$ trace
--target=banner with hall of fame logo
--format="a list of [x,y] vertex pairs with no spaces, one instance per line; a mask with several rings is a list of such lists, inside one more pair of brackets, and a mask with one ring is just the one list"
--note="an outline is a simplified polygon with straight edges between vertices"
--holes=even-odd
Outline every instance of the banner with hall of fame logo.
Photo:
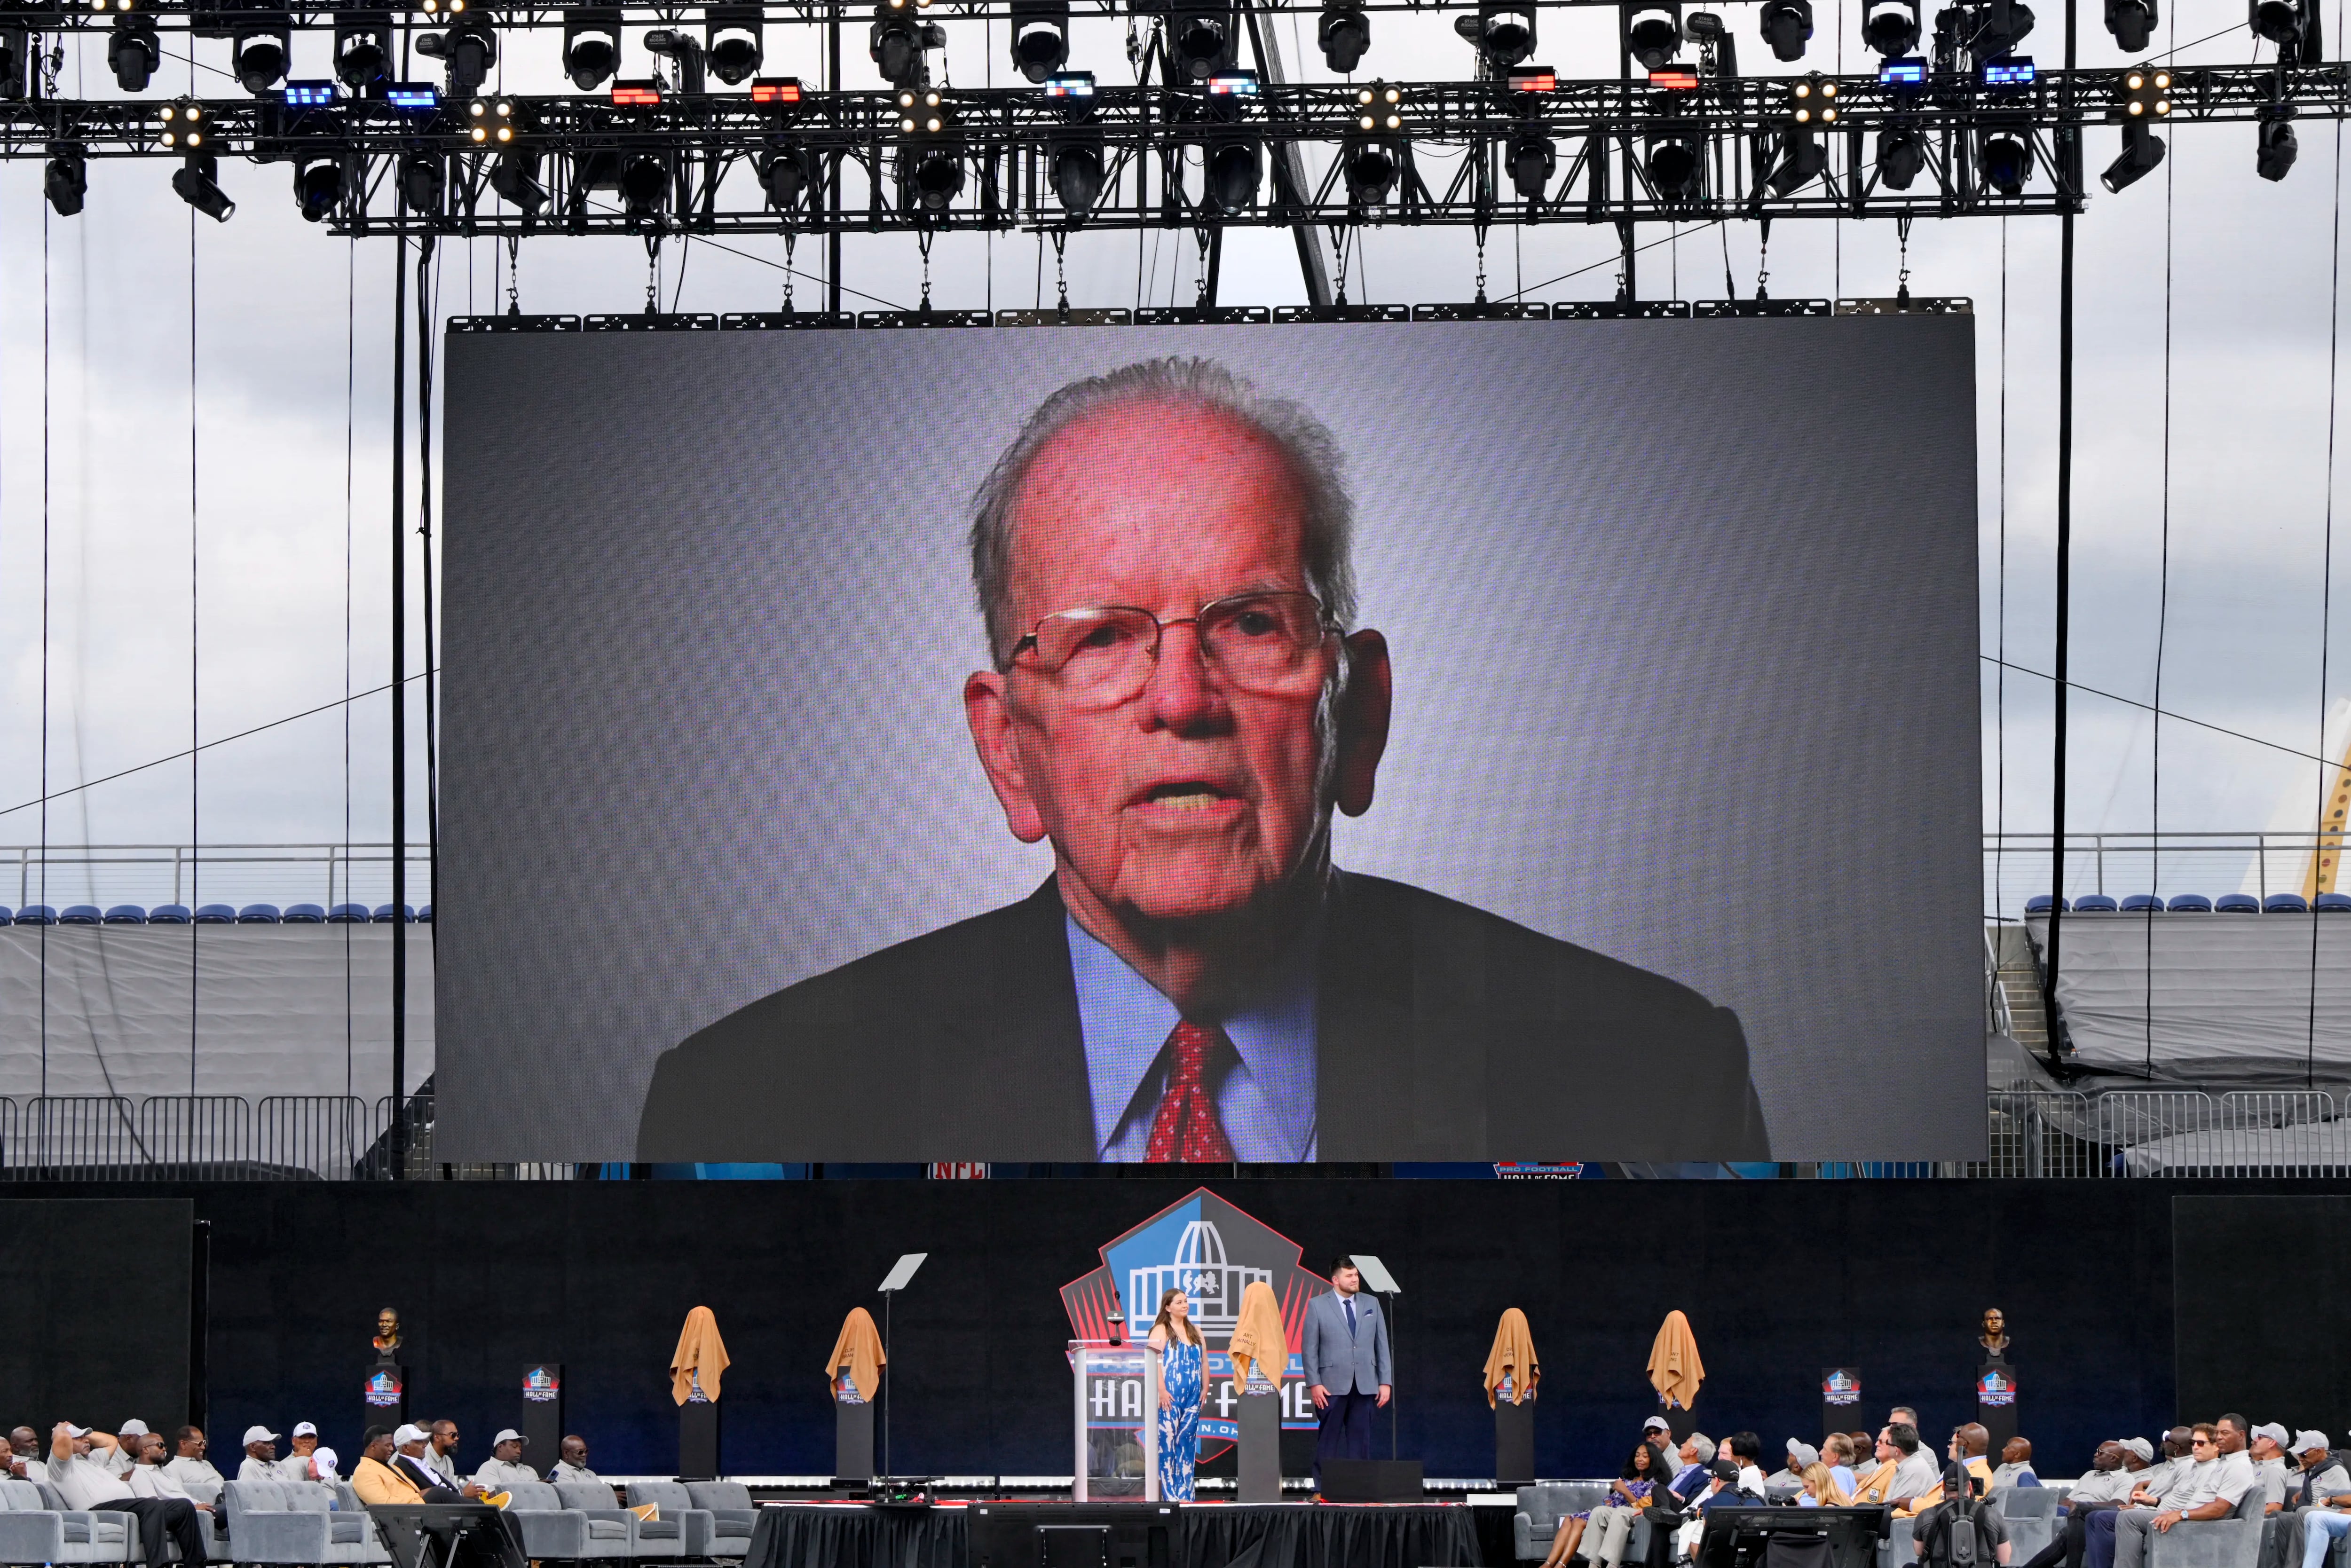
[[1979,1404],[1982,1406],[1998,1407],[2013,1405],[2016,1401],[2017,1388],[2012,1370],[2004,1365],[1990,1365],[1982,1369],[1978,1377]]
[[1270,1284],[1280,1305],[1290,1354],[1280,1396],[1284,1428],[1312,1429],[1318,1425],[1298,1353],[1308,1300],[1329,1289],[1328,1281],[1300,1264],[1301,1246],[1207,1190],[1200,1189],[1118,1236],[1099,1249],[1102,1266],[1061,1289],[1073,1339],[1105,1341],[1114,1317],[1138,1354],[1105,1361],[1088,1391],[1094,1425],[1133,1427],[1144,1411],[1144,1371],[1139,1346],[1152,1330],[1164,1291],[1181,1288],[1190,1300],[1192,1318],[1208,1349],[1200,1435],[1203,1456],[1219,1452],[1237,1437],[1238,1402],[1226,1354],[1244,1291],[1254,1281]]

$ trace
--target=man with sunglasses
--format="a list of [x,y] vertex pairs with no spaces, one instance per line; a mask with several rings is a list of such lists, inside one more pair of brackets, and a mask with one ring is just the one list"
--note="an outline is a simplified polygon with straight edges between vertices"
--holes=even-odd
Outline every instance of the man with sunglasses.
[[[1392,676],[1386,639],[1356,624],[1349,499],[1331,433],[1298,404],[1265,396],[1208,361],[1142,363],[1063,387],[1032,414],[977,492],[970,545],[991,660],[964,682],[963,706],[980,766],[1017,840],[1051,842],[1054,873],[1029,898],[787,988],[705,1029],[661,1059],[640,1125],[639,1157],[1255,1162],[1484,1159],[1557,1147],[1604,1159],[1764,1158],[1769,1147],[1738,1019],[1686,987],[1423,890],[1333,866],[1332,821],[1369,810],[1389,729]],[[1499,637],[1465,626],[1485,646],[1544,634],[1532,623]]]
[[[2199,1422],[2191,1428],[2190,1462],[2175,1473],[2166,1490],[2158,1497],[2143,1485],[2134,1490],[2128,1508],[2092,1515],[2085,1562],[2094,1568],[2143,1568],[2149,1532],[2164,1533],[2184,1521],[2209,1521],[2229,1518],[2259,1481],[2242,1448],[2247,1425],[2241,1416],[2223,1416],[2223,1426]],[[2227,1447],[2231,1436],[2236,1447]]]

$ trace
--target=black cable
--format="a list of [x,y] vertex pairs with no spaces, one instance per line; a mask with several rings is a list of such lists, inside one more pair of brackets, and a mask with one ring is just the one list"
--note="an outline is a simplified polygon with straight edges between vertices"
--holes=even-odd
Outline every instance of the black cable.
[[405,834],[406,831],[405,731],[405,404],[407,252],[404,222],[395,230],[393,382],[392,433],[390,632],[392,671],[391,703],[392,950],[391,955],[391,1117],[387,1133],[392,1180],[406,1179],[406,1045]]
[[[50,399],[51,384],[49,269],[51,206],[42,203],[41,308],[42,321],[41,567],[39,734],[39,784],[45,797],[48,792],[49,756],[50,622]],[[47,941],[50,926],[42,925],[37,942],[38,980],[38,1024],[42,1094],[46,1098],[47,1062]],[[49,905],[47,888],[48,813],[46,804],[39,814],[41,904]]]
[[[199,425],[197,332],[198,284],[196,211],[191,204],[188,214],[188,319],[190,612],[190,795],[189,907],[193,915],[201,900],[201,832],[200,636]],[[196,1092],[197,1071],[201,927],[191,921],[190,931],[191,1001],[189,1025],[191,1096]]]
[[[2144,911],[2145,971],[2144,994],[2144,1068],[2152,1076],[2154,930],[2161,887],[2160,758],[2162,687],[2168,626],[2168,547],[2173,375],[2174,225],[2177,156],[2166,163],[2164,312],[2159,529],[2158,613],[2152,701],[2157,715],[2151,719],[2149,907]],[[2171,29],[2177,35],[2177,6],[2172,7]]]
[[[2343,138],[2340,120],[2335,126],[2335,166],[2331,269],[2328,398],[2328,437],[2326,444],[2321,586],[2321,643],[2319,665],[2319,750],[2324,754],[2331,643],[2331,583],[2341,286]],[[2309,999],[2306,1023],[2305,1088],[2314,1086],[2319,930],[2314,907],[2317,892],[2317,846],[2324,841],[2314,837],[2312,867],[2312,933],[2309,968]],[[2326,800],[2333,781],[2325,768],[2321,769],[2316,823],[2323,831],[2326,821]]]
[[2007,540],[2006,523],[2008,434],[2008,324],[2009,309],[2008,219],[2004,214],[2001,221],[1999,332],[1998,469],[1995,664],[1995,850],[1992,900],[1996,922],[2003,913],[2005,826],[2005,661]]
[[[416,301],[418,322],[418,407],[420,455],[419,504],[422,558],[423,624],[426,671],[436,668],[434,584],[432,528],[434,509],[433,402],[434,385],[434,336],[438,272],[437,247],[430,233],[423,240],[417,269]],[[428,897],[437,893],[438,851],[437,813],[437,680],[428,674],[423,688],[425,707],[426,802],[428,844]],[[437,956],[437,935],[427,937]]]
[[[2159,710],[2160,718],[2183,723],[2262,747],[2298,759],[2326,763],[2326,758],[2172,710]],[[2153,713],[2158,712],[2148,703],[2096,688],[2076,681],[2062,683],[2071,690]],[[2050,674],[2009,662],[2004,667],[2037,679],[2054,681]],[[1989,663],[2002,663],[1991,655],[1979,654],[1980,660]]]
[[[351,775],[351,730],[354,572],[356,239],[355,235],[347,242],[347,333],[345,580],[342,723],[343,840],[343,902],[356,902],[350,886],[352,800]],[[351,922],[341,923],[345,974],[346,1100],[355,1093],[355,990]]]

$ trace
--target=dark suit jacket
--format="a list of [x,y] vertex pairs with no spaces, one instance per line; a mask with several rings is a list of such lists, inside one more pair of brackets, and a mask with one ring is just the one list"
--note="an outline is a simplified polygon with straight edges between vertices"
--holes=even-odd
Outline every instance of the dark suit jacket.
[[[1575,1158],[1642,1161],[1768,1159],[1768,1141],[1737,1016],[1677,983],[1420,889],[1374,877],[1342,873],[1325,918],[1318,1003],[1318,1159],[1337,1162]],[[1096,1150],[1080,1018],[1057,885],[1050,880],[1029,899],[900,944],[768,996],[706,1027],[661,1057],[641,1120],[637,1156],[643,1161],[1092,1161]]]

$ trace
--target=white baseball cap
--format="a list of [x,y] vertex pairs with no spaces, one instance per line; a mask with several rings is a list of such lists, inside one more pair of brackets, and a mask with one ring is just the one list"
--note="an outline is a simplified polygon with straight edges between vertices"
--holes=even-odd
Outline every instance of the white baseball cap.
[[2314,1429],[2298,1432],[2293,1439],[2293,1451],[2298,1454],[2317,1450],[2329,1450],[2332,1446],[2325,1433]]
[[1661,1416],[1652,1416],[1644,1423],[1644,1431],[1657,1430],[1670,1431],[1670,1423]]
[[413,1424],[403,1424],[393,1433],[393,1439],[396,1447],[428,1440],[429,1435],[426,1430]]
[[69,1436],[77,1438],[90,1436],[91,1428],[68,1423],[68,1429]]
[[2118,1441],[2120,1447],[2138,1458],[2144,1463],[2152,1464],[2155,1451],[2151,1443],[2144,1437],[2134,1437]]
[[292,1429],[292,1436],[298,1438],[303,1437],[317,1437],[319,1431],[313,1423],[307,1421],[297,1423]]
[[242,1443],[248,1446],[254,1443],[266,1441],[272,1442],[278,1440],[279,1435],[270,1431],[264,1426],[257,1425],[247,1427],[242,1439]]
[[119,1429],[119,1435],[125,1437],[142,1437],[150,1434],[150,1428],[140,1419],[134,1417],[124,1422]]
[[494,1447],[509,1441],[517,1442],[528,1448],[528,1439],[515,1429],[506,1428],[498,1431],[493,1440]]
[[2266,1437],[2282,1448],[2290,1440],[2289,1431],[2283,1425],[2273,1422],[2256,1426],[2252,1430],[2249,1437]]

